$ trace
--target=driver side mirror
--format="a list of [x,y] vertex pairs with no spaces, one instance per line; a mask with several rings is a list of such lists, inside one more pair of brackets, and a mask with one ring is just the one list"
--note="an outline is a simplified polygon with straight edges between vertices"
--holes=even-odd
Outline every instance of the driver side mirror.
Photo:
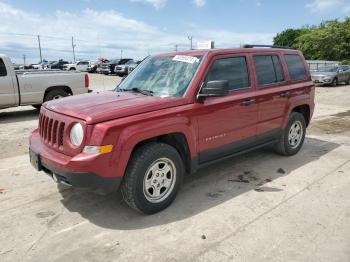
[[216,97],[225,96],[229,94],[229,84],[227,80],[217,80],[213,81],[209,81],[205,86],[203,86],[200,92],[197,97],[198,99],[203,100],[207,97]]

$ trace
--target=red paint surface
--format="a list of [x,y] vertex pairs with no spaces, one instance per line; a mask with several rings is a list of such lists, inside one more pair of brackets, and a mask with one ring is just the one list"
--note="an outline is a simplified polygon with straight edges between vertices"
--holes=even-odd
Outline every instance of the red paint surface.
[[[64,142],[63,149],[53,148],[42,139],[37,130],[32,133],[30,140],[30,145],[35,151],[40,153],[43,162],[62,170],[70,172],[92,172],[100,176],[110,177],[123,175],[133,149],[139,142],[154,137],[171,133],[181,133],[186,137],[191,157],[195,157],[201,152],[264,133],[276,128],[283,128],[286,124],[289,114],[297,105],[309,105],[312,116],[314,105],[314,88],[309,71],[307,80],[295,82],[290,81],[287,69],[283,59],[283,54],[302,54],[298,51],[278,49],[266,49],[250,48],[248,49],[229,49],[198,51],[179,52],[175,54],[192,55],[200,54],[204,55],[204,59],[185,96],[180,98],[161,98],[132,93],[112,92],[104,92],[72,97],[66,99],[49,102],[42,107],[41,114],[47,114],[54,118],[67,123],[64,133]],[[247,57],[250,75],[251,88],[242,90],[231,91],[228,96],[207,98],[204,102],[197,101],[196,97],[211,63],[218,57],[230,57],[236,55]],[[261,54],[276,54],[280,56],[285,77],[285,81],[279,84],[262,88],[258,86],[251,56],[256,53]],[[85,137],[82,145],[75,149],[69,142],[70,126],[75,122],[81,122],[85,131]],[[81,153],[84,145],[109,145],[114,145],[112,153],[101,155],[90,155]],[[241,103],[246,99],[255,99],[256,103],[246,107]],[[285,91],[290,91],[290,97],[281,97],[280,94]]]

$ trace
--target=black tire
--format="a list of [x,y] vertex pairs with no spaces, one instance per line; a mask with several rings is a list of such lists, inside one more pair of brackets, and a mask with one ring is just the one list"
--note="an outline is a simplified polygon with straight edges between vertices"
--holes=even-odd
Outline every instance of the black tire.
[[331,86],[334,87],[336,87],[338,84],[338,79],[336,78],[335,77],[331,83]]
[[[164,143],[160,143],[152,142],[139,148],[133,153],[128,165],[121,187],[121,191],[124,201],[132,208],[140,212],[147,214],[154,214],[168,207],[174,200],[181,186],[185,172],[184,164],[181,157],[176,149]],[[144,185],[146,177],[155,176],[149,169],[155,163],[162,159],[166,159],[171,160],[173,165],[175,168],[175,172],[173,172],[175,179],[172,184],[172,186],[167,192],[163,191],[165,198],[158,202],[152,202],[147,198]],[[164,176],[168,176],[169,172]]]
[[[286,156],[290,156],[295,154],[298,153],[302,146],[305,138],[306,128],[306,124],[305,119],[303,115],[297,112],[292,112],[290,116],[287,124],[278,142],[275,146],[275,151],[280,154]],[[300,140],[297,145],[292,146],[290,141],[289,138],[289,134],[292,128],[292,126],[299,125],[300,122],[302,132]]]
[[350,75],[345,83],[348,85],[350,84]]
[[45,95],[44,102],[52,100],[61,98],[66,97],[69,95],[67,92],[61,89],[58,89],[50,91]]
[[70,71],[76,70],[76,68],[70,68]]
[[41,106],[41,104],[37,105],[33,105],[31,106],[38,110],[40,110]]

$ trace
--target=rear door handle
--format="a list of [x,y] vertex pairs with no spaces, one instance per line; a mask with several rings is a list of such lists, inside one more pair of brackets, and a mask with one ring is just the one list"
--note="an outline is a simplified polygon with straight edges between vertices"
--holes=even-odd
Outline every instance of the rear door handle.
[[280,95],[280,97],[288,97],[290,94],[290,92],[288,91],[284,92],[283,91]]
[[248,106],[255,103],[255,99],[246,99],[248,100],[244,100],[242,103],[242,105],[247,106]]

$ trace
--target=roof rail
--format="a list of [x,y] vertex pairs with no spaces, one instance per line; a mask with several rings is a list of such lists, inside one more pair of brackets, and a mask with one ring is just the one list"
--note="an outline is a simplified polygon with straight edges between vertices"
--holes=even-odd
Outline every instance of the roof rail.
[[244,47],[242,48],[252,48],[256,47],[271,48],[287,49],[294,49],[295,51],[295,48],[288,47],[286,46],[270,45],[262,45],[250,44],[246,44],[242,46]]

